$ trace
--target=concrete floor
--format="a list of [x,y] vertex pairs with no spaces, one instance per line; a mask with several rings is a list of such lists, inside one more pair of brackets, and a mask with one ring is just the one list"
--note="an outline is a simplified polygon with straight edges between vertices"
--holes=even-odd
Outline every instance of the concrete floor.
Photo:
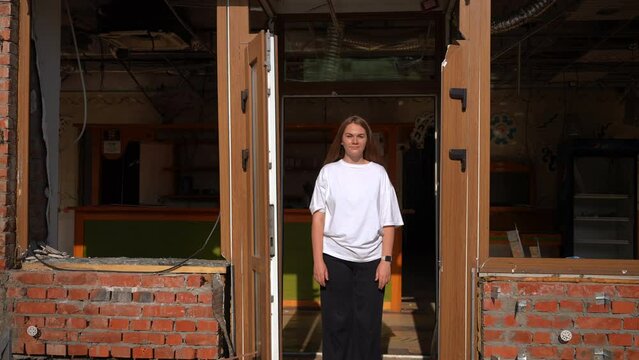
[[[382,336],[382,349],[384,354],[384,359],[429,359],[431,344],[435,324],[434,305],[429,309],[414,309],[415,305],[409,302],[404,304],[402,312],[387,312],[383,313]],[[283,341],[284,359],[291,360],[298,360],[321,359],[321,318],[319,310],[283,309]]]

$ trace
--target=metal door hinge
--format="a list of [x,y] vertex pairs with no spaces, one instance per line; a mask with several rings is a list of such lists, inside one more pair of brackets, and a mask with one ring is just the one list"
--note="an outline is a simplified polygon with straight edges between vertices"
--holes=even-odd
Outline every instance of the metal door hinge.
[[249,96],[248,89],[245,89],[241,91],[241,105],[242,113],[246,113],[246,108],[248,97]]
[[244,172],[246,172],[249,158],[249,150],[247,149],[242,149],[242,168]]
[[265,38],[266,44],[265,48],[266,50],[265,59],[265,63],[266,71],[269,72],[271,71],[271,42],[270,40],[272,36],[271,32],[267,32]]
[[462,106],[462,112],[466,112],[467,102],[467,89],[465,88],[451,88],[449,91],[449,96],[453,99],[457,100],[461,100]]
[[466,171],[466,153],[467,153],[466,149],[450,149],[449,152],[449,158],[452,160],[461,162],[461,171],[464,172]]

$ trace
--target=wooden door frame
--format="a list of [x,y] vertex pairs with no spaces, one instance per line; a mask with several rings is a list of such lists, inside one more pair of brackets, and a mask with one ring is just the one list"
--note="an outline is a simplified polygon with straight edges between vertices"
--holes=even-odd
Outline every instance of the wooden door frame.
[[[441,122],[440,175],[440,204],[439,227],[440,256],[439,271],[438,353],[440,359],[479,359],[480,333],[478,318],[478,305],[477,276],[479,272],[480,239],[487,239],[489,230],[489,192],[490,150],[488,141],[490,127],[490,1],[459,0],[459,30],[463,39],[449,46],[447,54],[442,66]],[[466,170],[462,173],[460,161],[450,160],[451,149],[466,149]],[[466,89],[466,109],[462,108],[464,102],[450,96],[453,88]]]

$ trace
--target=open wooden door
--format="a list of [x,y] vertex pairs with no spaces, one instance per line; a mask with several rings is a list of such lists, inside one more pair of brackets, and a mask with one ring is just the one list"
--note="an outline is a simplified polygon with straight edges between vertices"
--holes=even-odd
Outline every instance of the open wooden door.
[[446,57],[442,64],[442,112],[440,132],[439,225],[439,240],[438,359],[478,359],[479,332],[477,318],[477,282],[479,250],[479,239],[488,237],[489,189],[488,170],[490,165],[489,142],[480,140],[489,136],[490,94],[490,1],[454,0],[459,2],[459,31],[463,38],[448,46]]
[[243,169],[249,174],[248,191],[248,216],[245,222],[249,228],[246,242],[243,247],[242,265],[244,269],[242,279],[236,279],[237,286],[243,286],[244,300],[241,305],[243,324],[238,324],[238,336],[241,332],[243,346],[242,353],[238,354],[240,358],[257,359],[279,359],[280,350],[279,341],[279,231],[277,227],[279,210],[278,199],[279,168],[278,163],[278,132],[276,120],[276,100],[274,54],[275,37],[262,31],[250,41],[246,50],[247,79],[247,90],[242,99],[242,106],[247,115],[247,143],[249,147],[242,152]]

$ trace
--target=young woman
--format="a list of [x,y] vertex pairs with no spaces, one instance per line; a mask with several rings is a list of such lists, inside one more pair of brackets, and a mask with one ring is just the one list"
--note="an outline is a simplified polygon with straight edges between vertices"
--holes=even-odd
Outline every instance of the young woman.
[[403,225],[395,191],[385,170],[380,164],[379,152],[373,141],[370,127],[364,119],[358,116],[351,116],[343,121],[329,149],[324,166],[318,175],[310,205],[312,216],[312,242],[314,265],[314,278],[321,286],[321,300],[323,332],[323,360],[377,360],[382,358],[380,346],[383,300],[385,285],[390,281],[394,228]]

